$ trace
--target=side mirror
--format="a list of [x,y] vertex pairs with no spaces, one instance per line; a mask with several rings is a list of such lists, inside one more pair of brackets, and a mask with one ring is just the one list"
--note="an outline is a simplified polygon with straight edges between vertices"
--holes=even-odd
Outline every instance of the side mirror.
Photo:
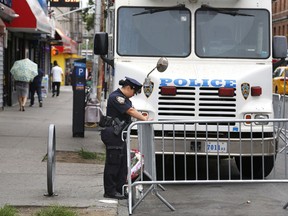
[[167,69],[168,65],[168,61],[167,58],[163,57],[161,57],[158,61],[156,67],[151,70],[147,75],[147,79],[151,73],[157,68],[157,69],[159,72],[163,72]]
[[94,39],[94,54],[96,55],[100,55],[101,59],[106,63],[113,67],[114,69],[114,60],[106,57],[104,56],[108,54],[108,33],[104,32],[98,32],[100,33],[96,33]]
[[287,56],[287,41],[286,36],[274,36],[273,39],[273,49],[272,54],[273,58],[280,59],[280,60],[274,63],[273,64],[273,72],[276,68],[285,63],[285,66],[287,63],[285,59]]
[[168,61],[167,58],[163,57],[162,57],[158,60],[157,65],[156,67],[159,72],[163,72],[167,69],[168,65]]
[[158,61],[156,67],[155,67],[148,73],[146,78],[145,79],[143,85],[144,94],[148,99],[152,93],[154,87],[154,83],[151,80],[149,76],[153,71],[157,68],[158,71],[162,73],[163,72],[167,69],[168,65],[168,61],[167,58],[163,57],[161,57]]
[[100,33],[96,33],[94,39],[94,54],[97,55],[107,55],[108,53],[108,33],[104,32],[98,32]]
[[287,54],[287,41],[286,36],[274,36],[273,39],[273,58],[286,58]]

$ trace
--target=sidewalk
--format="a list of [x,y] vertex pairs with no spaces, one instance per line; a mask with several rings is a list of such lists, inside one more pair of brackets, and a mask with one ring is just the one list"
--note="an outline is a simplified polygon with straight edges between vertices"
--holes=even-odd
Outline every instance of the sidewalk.
[[85,129],[85,138],[72,138],[72,106],[73,94],[71,86],[62,86],[60,96],[51,98],[51,94],[43,100],[43,107],[39,108],[37,98],[33,107],[29,107],[29,99],[24,112],[19,111],[19,106],[5,107],[4,111],[0,111],[0,207],[6,204],[14,206],[48,206],[54,204],[62,205],[72,207],[91,208],[97,210],[107,210],[106,216],[122,215],[128,215],[128,211],[123,208],[123,202],[121,202],[122,210],[118,209],[118,201],[116,200],[103,198],[103,165],[72,163],[64,163],[56,162],[56,171],[54,183],[54,191],[59,196],[47,197],[43,195],[47,192],[47,163],[42,161],[47,152],[48,132],[48,128],[50,124],[54,124],[56,129],[56,150],[69,151],[77,151],[81,149],[94,152],[104,152],[105,148],[96,129]]

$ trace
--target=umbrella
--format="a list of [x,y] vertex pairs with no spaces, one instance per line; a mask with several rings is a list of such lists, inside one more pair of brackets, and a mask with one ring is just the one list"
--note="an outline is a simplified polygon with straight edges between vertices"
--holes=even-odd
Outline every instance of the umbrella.
[[20,81],[28,82],[32,81],[35,76],[38,75],[38,67],[36,63],[27,58],[24,59],[15,61],[10,71],[10,72],[13,76],[15,80]]

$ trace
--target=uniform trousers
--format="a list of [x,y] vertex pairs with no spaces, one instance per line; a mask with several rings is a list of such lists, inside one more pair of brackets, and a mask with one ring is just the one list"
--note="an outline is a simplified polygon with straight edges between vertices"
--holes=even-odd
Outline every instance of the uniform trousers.
[[106,158],[104,172],[104,192],[109,195],[113,195],[117,192],[122,193],[122,186],[126,183],[127,179],[127,171],[128,173],[127,164],[127,151],[126,142],[121,140],[121,134],[117,136],[113,133],[113,127],[106,127],[101,133],[101,138],[104,143],[106,147]]

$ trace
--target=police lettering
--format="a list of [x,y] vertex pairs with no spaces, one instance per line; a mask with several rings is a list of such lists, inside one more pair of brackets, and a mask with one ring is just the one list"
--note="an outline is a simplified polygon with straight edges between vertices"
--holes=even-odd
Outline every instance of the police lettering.
[[221,87],[236,88],[236,80],[230,80],[212,79],[214,80],[206,79],[185,79],[181,78],[172,80],[173,79],[167,78],[160,78],[160,86],[167,86],[172,84],[172,85],[181,87],[185,86],[190,87]]

